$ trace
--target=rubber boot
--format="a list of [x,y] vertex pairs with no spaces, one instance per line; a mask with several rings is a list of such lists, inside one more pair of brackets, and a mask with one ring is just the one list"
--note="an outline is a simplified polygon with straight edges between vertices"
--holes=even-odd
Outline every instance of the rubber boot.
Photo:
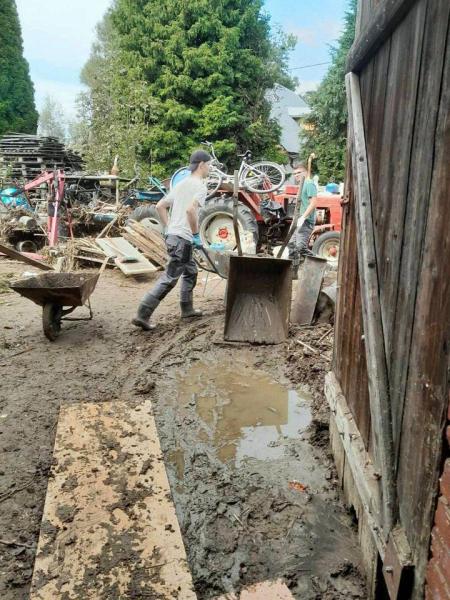
[[187,302],[182,302],[180,303],[181,311],[181,317],[184,318],[191,318],[200,317],[203,315],[202,311],[194,309],[193,305],[193,301],[192,300]]
[[138,308],[136,317],[132,319],[132,324],[136,326],[141,328],[142,330],[147,331],[154,330],[155,326],[149,322],[151,316],[155,308],[153,308],[144,303],[141,303]]

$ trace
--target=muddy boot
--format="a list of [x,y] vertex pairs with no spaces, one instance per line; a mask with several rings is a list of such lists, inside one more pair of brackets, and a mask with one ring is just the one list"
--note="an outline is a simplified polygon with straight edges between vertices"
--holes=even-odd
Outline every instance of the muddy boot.
[[150,324],[149,320],[154,310],[155,309],[144,303],[141,303],[138,308],[136,317],[132,319],[132,324],[139,327],[145,331],[149,331],[154,329],[156,327],[152,324]]
[[202,311],[194,309],[192,300],[188,302],[182,302],[180,303],[181,309],[181,317],[184,318],[200,317],[203,315]]

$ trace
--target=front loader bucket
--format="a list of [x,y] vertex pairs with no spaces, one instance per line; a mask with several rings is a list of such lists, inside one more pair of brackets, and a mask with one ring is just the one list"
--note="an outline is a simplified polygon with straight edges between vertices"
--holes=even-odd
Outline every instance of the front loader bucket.
[[242,257],[230,256],[226,304],[226,310],[224,336],[224,340],[266,344],[276,344],[287,340],[289,329],[289,320],[292,286],[292,278],[291,261],[273,258]]

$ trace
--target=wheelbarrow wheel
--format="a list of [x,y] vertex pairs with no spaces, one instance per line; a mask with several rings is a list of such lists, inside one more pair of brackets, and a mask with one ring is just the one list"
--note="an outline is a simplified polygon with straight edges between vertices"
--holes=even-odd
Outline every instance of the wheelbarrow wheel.
[[43,330],[46,337],[51,341],[55,341],[60,334],[61,326],[61,321],[63,309],[62,306],[56,304],[50,303],[46,303],[43,308]]

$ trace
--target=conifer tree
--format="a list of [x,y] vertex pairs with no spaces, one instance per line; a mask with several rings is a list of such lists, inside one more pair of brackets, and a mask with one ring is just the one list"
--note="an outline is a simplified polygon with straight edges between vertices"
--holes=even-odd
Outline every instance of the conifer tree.
[[[250,148],[256,157],[284,159],[279,144],[279,127],[269,118],[270,108],[264,95],[277,81],[292,86],[286,70],[287,55],[293,44],[292,38],[282,36],[275,39],[271,31],[269,18],[262,10],[263,0],[116,0],[100,29],[98,42],[84,72],[84,80],[89,86],[89,110],[93,128],[93,138],[102,139],[106,128],[115,140],[114,131],[133,131],[134,141],[126,136],[137,162],[151,164],[154,173],[162,175],[180,166],[199,142],[206,139],[215,143],[217,153],[230,170],[236,163],[236,154]],[[100,106],[103,118],[95,118]],[[115,151],[111,146],[110,159]]]
[[34,89],[30,77],[28,64],[23,55],[23,49],[21,29],[15,0],[0,0],[0,136],[9,131],[32,134],[36,132],[38,117],[34,102]]
[[332,63],[324,79],[315,92],[309,94],[307,99],[312,111],[304,121],[309,125],[302,134],[302,150],[305,160],[313,151],[316,155],[315,167],[322,184],[330,181],[339,182],[344,180],[347,130],[347,112],[345,82],[345,66],[348,52],[354,40],[356,15],[356,0],[350,0],[348,10],[345,16],[344,28],[336,46],[331,48]]

